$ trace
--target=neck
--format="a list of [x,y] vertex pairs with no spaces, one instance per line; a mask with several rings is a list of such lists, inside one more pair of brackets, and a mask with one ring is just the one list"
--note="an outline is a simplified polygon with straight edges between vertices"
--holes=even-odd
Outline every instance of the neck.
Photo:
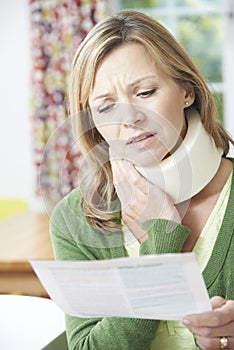
[[191,232],[183,247],[182,252],[191,251],[192,250],[201,232],[216,204],[219,198],[220,194],[230,175],[232,171],[233,167],[233,163],[226,159],[222,158],[220,166],[217,172],[210,182],[197,194],[188,201],[175,205],[182,219],[182,224],[190,228]]

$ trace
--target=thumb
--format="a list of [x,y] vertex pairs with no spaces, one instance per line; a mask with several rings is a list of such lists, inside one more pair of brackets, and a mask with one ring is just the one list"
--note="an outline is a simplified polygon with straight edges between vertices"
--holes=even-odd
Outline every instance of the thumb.
[[223,298],[219,296],[214,296],[216,297],[212,297],[210,300],[212,309],[213,310],[217,309],[223,306],[226,302],[227,301]]

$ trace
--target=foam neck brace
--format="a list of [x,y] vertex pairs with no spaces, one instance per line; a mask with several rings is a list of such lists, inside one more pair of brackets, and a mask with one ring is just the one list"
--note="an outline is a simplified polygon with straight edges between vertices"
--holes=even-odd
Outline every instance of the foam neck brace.
[[223,150],[217,148],[212,137],[207,133],[201,121],[199,113],[195,109],[187,110],[186,115],[188,126],[187,132],[183,141],[176,151],[170,156],[154,166],[150,167],[142,167],[136,166],[137,170],[152,183],[159,186],[164,191],[169,194],[175,204],[180,203],[191,198],[202,190],[210,181],[216,173],[220,165]]

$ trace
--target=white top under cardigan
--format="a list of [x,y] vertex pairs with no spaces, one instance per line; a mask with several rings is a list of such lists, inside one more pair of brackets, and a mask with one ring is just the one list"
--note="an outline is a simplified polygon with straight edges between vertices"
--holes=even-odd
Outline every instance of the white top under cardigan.
[[[232,174],[231,174],[224,187],[213,210],[208,219],[193,249],[193,251],[196,255],[201,271],[203,271],[211,255],[215,242],[217,236],[221,226],[227,203],[230,191]],[[197,348],[194,342],[194,337],[184,325],[179,321],[161,321],[157,331],[157,335],[151,345],[151,350],[179,350],[196,350]],[[125,225],[123,228],[125,247],[130,257],[139,256],[139,252],[140,244]]]

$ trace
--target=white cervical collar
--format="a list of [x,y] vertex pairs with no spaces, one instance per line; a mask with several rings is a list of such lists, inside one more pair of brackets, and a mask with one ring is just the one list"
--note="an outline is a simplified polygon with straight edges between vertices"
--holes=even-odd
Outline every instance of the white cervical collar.
[[221,162],[222,150],[217,148],[212,137],[207,133],[201,121],[199,113],[194,108],[187,111],[186,115],[188,126],[187,132],[183,141],[176,151],[173,154],[156,165],[152,167],[144,167],[144,168],[136,166],[137,170],[152,183],[157,185],[170,195],[175,204],[180,203],[192,197],[203,189],[215,175]]

